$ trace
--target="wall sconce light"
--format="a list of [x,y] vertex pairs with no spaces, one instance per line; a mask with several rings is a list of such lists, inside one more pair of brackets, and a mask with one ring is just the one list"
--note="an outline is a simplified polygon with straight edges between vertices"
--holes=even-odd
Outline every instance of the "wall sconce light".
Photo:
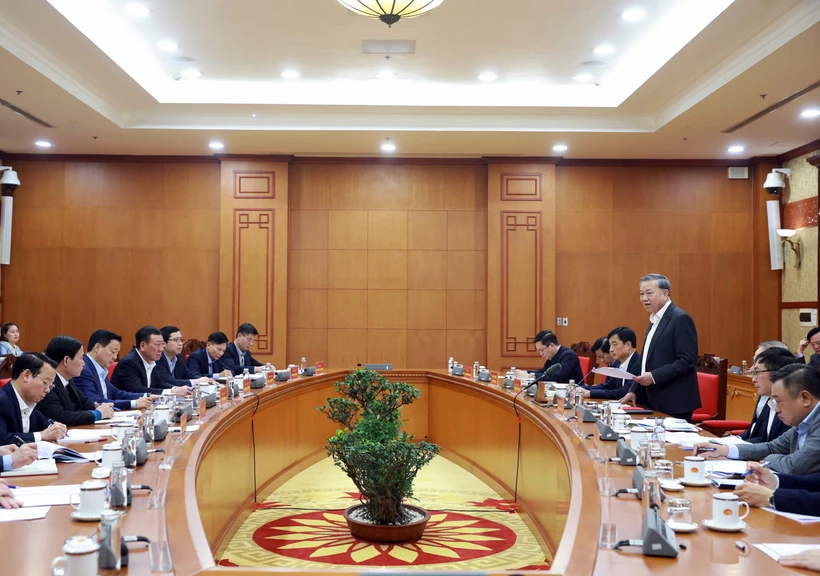
[[777,233],[781,238],[785,250],[785,244],[788,243],[796,256],[795,268],[800,268],[802,261],[802,243],[801,239],[791,240],[792,237],[796,234],[796,230],[788,229],[778,229]]

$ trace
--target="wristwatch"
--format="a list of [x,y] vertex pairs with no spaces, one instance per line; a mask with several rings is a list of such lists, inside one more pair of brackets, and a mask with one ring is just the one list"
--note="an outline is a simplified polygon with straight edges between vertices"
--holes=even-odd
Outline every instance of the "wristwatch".
[[772,509],[776,509],[774,499],[774,494],[773,494],[769,497],[768,501],[769,505]]

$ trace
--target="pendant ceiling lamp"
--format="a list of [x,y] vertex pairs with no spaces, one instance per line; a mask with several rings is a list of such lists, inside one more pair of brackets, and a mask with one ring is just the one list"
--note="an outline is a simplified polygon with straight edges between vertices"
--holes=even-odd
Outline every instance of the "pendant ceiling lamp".
[[440,5],[444,0],[339,0],[340,3],[353,12],[370,18],[379,19],[390,27],[401,19],[416,17],[432,10]]

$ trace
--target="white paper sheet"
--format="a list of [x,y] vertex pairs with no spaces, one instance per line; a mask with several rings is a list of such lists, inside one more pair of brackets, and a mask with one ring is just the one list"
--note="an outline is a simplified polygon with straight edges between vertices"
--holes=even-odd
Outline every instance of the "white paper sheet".
[[709,442],[726,446],[745,444],[750,444],[738,436],[728,436],[726,437],[708,439]]
[[801,524],[811,524],[820,522],[820,517],[800,514],[794,513],[789,513],[781,511],[776,510],[770,507],[765,507],[761,509],[790,519],[798,522]]
[[7,522],[25,520],[40,519],[45,518],[51,507],[33,507],[31,508],[7,509],[0,509],[0,522]]
[[[187,432],[193,432],[198,431],[199,427],[199,425],[198,424],[190,425],[190,423],[187,427]],[[180,432],[182,427],[178,426],[171,426],[173,427],[169,427],[169,432]]]
[[631,380],[636,377],[631,373],[625,370],[619,368],[607,367],[601,367],[593,370],[592,373],[600,374],[606,377],[609,377],[621,379]]
[[711,461],[706,461],[712,465],[712,473],[716,475],[727,475],[742,474],[746,472],[747,468],[747,464],[745,461],[733,460],[709,460]]
[[28,465],[15,470],[5,471],[0,474],[0,476],[5,477],[32,476],[38,475],[57,474],[58,472],[55,460],[51,459],[46,459],[42,460],[37,460]]
[[69,505],[70,503],[71,494],[32,494],[30,495],[19,496],[15,495],[15,498],[19,500],[23,503],[23,507],[29,508],[34,507],[50,506]]
[[762,544],[754,544],[754,546],[772,558],[776,561],[780,559],[781,556],[789,556],[797,554],[804,551],[820,549],[820,545],[814,544],[789,544],[766,543]]
[[111,437],[112,433],[111,429],[71,429],[67,431],[67,437],[58,441],[59,444],[79,443],[89,441],[100,441]]

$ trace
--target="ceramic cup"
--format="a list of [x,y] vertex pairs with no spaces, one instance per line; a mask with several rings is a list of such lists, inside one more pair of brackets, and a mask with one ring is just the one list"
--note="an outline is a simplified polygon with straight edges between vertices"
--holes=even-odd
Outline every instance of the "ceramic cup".
[[164,421],[170,425],[170,407],[163,405],[158,405],[155,409],[153,415],[155,425],[159,424],[160,422]]
[[103,445],[101,451],[101,466],[112,470],[114,462],[122,460],[122,448],[120,444],[116,443],[110,443]]
[[688,456],[684,458],[684,479],[689,482],[696,482],[701,483],[706,480],[706,469],[705,458],[698,456]]
[[70,505],[84,515],[91,516],[96,516],[102,513],[105,506],[106,498],[106,491],[107,483],[101,480],[86,480],[80,486],[79,493],[70,494]]
[[[740,500],[738,496],[732,493],[719,493],[713,495],[712,502],[712,522],[716,525],[726,527],[735,527],[744,519],[748,516],[750,510],[749,505],[745,502]],[[740,517],[739,512],[741,507],[745,507],[745,513]]]
[[57,576],[95,576],[98,572],[98,555],[99,545],[87,536],[75,536],[68,539],[62,549],[64,555],[54,559],[52,563],[52,575]]
[[619,430],[626,429],[631,421],[631,416],[627,414],[622,414],[618,413],[612,415],[613,427]]
[[120,422],[115,425],[112,429],[112,436],[115,441],[121,444],[125,436],[127,430],[133,429],[134,424],[129,422]]
[[643,444],[648,444],[649,439],[649,435],[647,431],[638,429],[633,429],[630,433],[630,445],[633,449],[637,449]]

